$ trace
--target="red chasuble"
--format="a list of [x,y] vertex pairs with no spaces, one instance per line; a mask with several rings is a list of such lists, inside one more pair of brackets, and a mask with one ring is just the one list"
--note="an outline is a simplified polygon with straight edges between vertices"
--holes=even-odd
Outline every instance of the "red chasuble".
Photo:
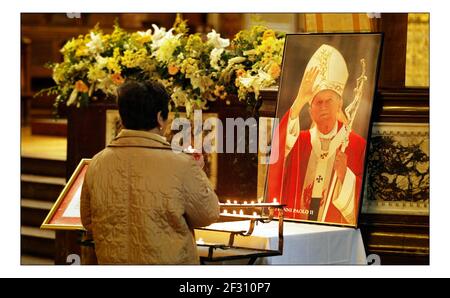
[[[269,165],[267,193],[267,198],[270,202],[273,198],[279,199],[285,206],[285,217],[291,219],[308,220],[311,213],[311,196],[313,185],[304,185],[309,160],[312,152],[311,135],[309,130],[304,130],[300,132],[295,144],[285,157],[286,137],[289,115],[289,109],[282,119],[274,134],[271,157],[271,164]],[[364,162],[366,142],[363,138],[355,133],[351,132],[349,138],[349,143],[345,151],[347,158],[347,168],[351,170],[355,176],[356,180],[354,187],[354,218],[356,219],[359,208],[359,201],[362,185],[362,179],[364,167]],[[341,213],[339,209],[331,202],[325,217],[325,222],[330,223],[355,225],[357,222],[348,222]],[[324,204],[327,194],[324,194],[320,206]],[[342,127],[342,123],[338,122],[338,130]]]

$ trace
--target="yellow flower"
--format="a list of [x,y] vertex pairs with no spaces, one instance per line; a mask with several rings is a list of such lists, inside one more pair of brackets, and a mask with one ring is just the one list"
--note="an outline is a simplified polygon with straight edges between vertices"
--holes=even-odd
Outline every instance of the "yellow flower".
[[63,63],[56,64],[53,69],[53,78],[56,83],[56,84],[60,84],[60,82],[64,81],[65,75],[66,74],[65,67],[67,65],[64,61]]
[[119,73],[121,72],[121,68],[119,64],[118,59],[117,59],[113,57],[109,57],[107,62],[106,67],[110,70],[115,73]]
[[263,40],[265,40],[271,37],[275,37],[275,32],[273,30],[269,29],[265,31],[264,30],[263,36]]
[[130,68],[134,68],[139,67],[143,68],[146,63],[146,60],[148,60],[147,51],[145,48],[142,48],[135,52],[130,50],[126,50],[122,58],[122,64],[127,67]]
[[138,31],[137,33],[133,33],[132,36],[136,41],[142,45],[145,43],[149,42],[152,40],[151,29],[150,29],[146,31]]
[[226,98],[227,94],[226,90],[225,92],[225,87],[222,85],[217,85],[216,84],[215,89],[213,93],[216,97],[218,97],[223,100],[224,99]]
[[75,88],[78,92],[87,93],[89,90],[88,86],[81,80],[78,80],[75,84]]
[[277,79],[279,76],[281,72],[281,70],[280,66],[276,63],[272,63],[269,70],[269,74],[275,79]]
[[185,49],[187,55],[194,58],[198,58],[202,52],[204,46],[203,43],[201,36],[198,34],[194,34],[189,36],[186,44]]
[[76,50],[75,55],[77,57],[85,56],[89,55],[89,51],[87,47],[84,45],[79,46]]
[[107,75],[107,74],[104,70],[99,67],[94,65],[94,66],[89,67],[88,74],[88,78],[90,82],[100,81],[100,80],[104,79]]
[[181,66],[181,71],[184,75],[185,73],[187,77],[192,74],[196,72],[198,69],[198,68],[197,64],[198,60],[192,58],[188,58],[184,60]]

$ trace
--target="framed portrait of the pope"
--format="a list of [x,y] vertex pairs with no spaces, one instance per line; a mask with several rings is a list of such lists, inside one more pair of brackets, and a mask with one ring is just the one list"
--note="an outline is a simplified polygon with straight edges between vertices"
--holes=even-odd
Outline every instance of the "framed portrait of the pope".
[[266,182],[265,196],[267,201],[280,200],[285,206],[285,218],[289,220],[334,225],[357,227],[360,211],[366,160],[366,147],[370,132],[372,109],[377,79],[382,41],[382,33],[334,33],[332,34],[288,34],[286,38],[276,112],[278,123],[273,130],[271,153]]

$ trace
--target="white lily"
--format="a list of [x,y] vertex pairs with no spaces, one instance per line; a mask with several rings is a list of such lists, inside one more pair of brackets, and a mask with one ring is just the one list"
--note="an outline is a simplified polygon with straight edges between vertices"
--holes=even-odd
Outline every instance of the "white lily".
[[173,28],[166,32],[166,29],[163,27],[159,28],[155,25],[154,24],[152,25],[155,30],[155,31],[152,38],[153,40],[151,47],[153,51],[157,50],[158,49],[165,43],[174,39],[178,39],[180,38],[182,34],[173,35],[172,30],[173,32]]
[[177,86],[178,87],[175,87],[171,96],[172,99],[177,107],[180,106],[184,106],[186,102],[187,100],[188,102],[188,97],[186,93],[181,87]]
[[179,35],[175,36],[174,37],[171,33],[169,38],[164,38],[160,40],[160,44],[158,49],[154,51],[152,55],[160,62],[167,63],[172,59],[173,54],[176,48],[181,45],[181,43],[179,39]]
[[101,55],[97,55],[96,58],[98,68],[101,69],[105,67],[106,67],[106,66],[108,62],[108,58],[102,57]]
[[146,31],[139,31],[136,33],[140,35],[139,36],[143,37],[148,36],[152,36],[152,31],[153,30],[149,29]]
[[249,88],[253,86],[256,79],[256,77],[254,76],[245,77],[243,76],[238,79],[240,84],[244,87],[247,88]]
[[224,48],[229,46],[230,44],[230,43],[229,39],[226,39],[220,38],[220,34],[218,34],[214,29],[209,33],[207,35],[208,43],[212,44],[215,48]]
[[219,48],[215,48],[211,51],[210,56],[210,63],[213,68],[217,70],[221,70],[219,69],[221,68],[218,63],[222,54],[224,51],[224,49],[223,48],[217,49]]
[[78,94],[78,90],[77,90],[74,88],[69,98],[66,103],[67,107],[68,106],[72,105],[76,101]]
[[189,118],[193,110],[193,108],[192,104],[188,99],[185,103],[186,114],[188,118]]
[[228,60],[228,67],[233,66],[231,65],[238,64],[243,62],[248,58],[242,57],[238,56],[240,57],[235,57]]
[[88,48],[89,52],[93,53],[97,53],[103,50],[103,43],[101,38],[101,34],[96,34],[93,32],[90,33],[91,41],[86,44],[87,48]]
[[153,40],[153,41],[157,41],[163,38],[166,34],[166,29],[163,27],[159,28],[157,25],[153,24],[152,25],[153,29],[154,27],[154,32],[152,36]]
[[211,78],[207,76],[203,76],[198,72],[197,72],[190,76],[189,76],[191,83],[193,89],[200,88],[198,89],[202,92],[205,92],[208,88],[214,84],[214,83]]
[[258,70],[258,76],[260,80],[261,85],[268,84],[272,83],[273,79],[268,73],[262,70]]

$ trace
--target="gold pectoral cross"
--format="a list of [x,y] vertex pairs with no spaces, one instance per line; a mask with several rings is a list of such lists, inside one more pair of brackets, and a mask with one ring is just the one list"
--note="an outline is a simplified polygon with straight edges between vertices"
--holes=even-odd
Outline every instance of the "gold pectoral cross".
[[324,179],[320,174],[316,179],[317,183],[321,183]]
[[328,152],[325,152],[321,154],[320,157],[321,159],[325,159],[328,155]]

